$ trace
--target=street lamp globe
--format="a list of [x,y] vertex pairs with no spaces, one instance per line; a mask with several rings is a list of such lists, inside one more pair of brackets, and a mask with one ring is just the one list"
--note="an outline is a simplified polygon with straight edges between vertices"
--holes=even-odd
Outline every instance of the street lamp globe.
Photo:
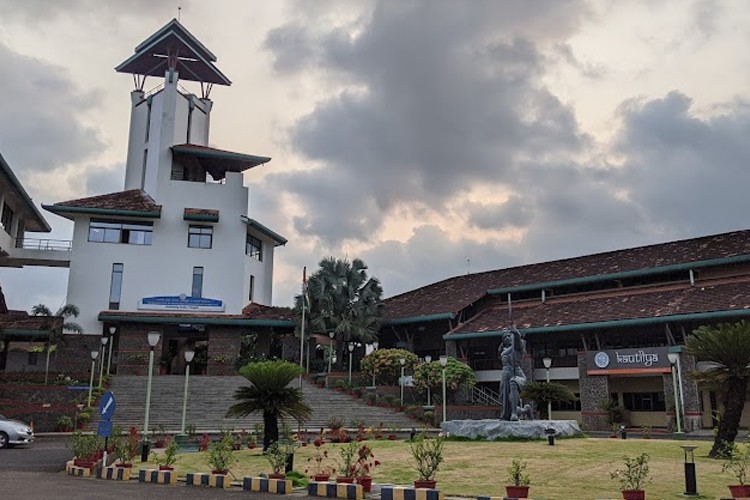
[[552,359],[548,357],[544,357],[542,361],[545,368],[548,369],[551,367],[552,363]]
[[92,350],[90,353],[90,354],[92,361],[96,360],[98,357],[99,353],[98,349],[97,351]]
[[184,358],[187,363],[191,363],[194,357],[195,353],[195,352],[191,350],[188,350],[184,352]]
[[439,358],[439,362],[442,367],[446,367],[447,366],[448,358],[447,356],[440,356]]
[[355,348],[355,344],[353,342],[349,342],[351,343],[348,343],[348,349],[350,353],[353,352],[354,348]]
[[431,363],[432,359],[433,358],[429,355],[426,355],[424,358],[425,363]]
[[116,332],[117,328],[115,326],[111,326],[110,325],[109,330],[110,335],[114,335]]
[[405,358],[401,358],[400,357],[399,362],[402,366],[404,366],[406,361]]
[[160,333],[155,331],[150,331],[152,332],[148,332],[148,343],[151,348],[154,348],[158,343],[160,339],[161,334]]

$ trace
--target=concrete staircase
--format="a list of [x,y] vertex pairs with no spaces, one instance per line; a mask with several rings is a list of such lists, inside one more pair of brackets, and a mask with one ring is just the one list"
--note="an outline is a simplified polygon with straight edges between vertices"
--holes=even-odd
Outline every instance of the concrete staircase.
[[[262,414],[254,414],[242,419],[224,418],[228,407],[236,402],[233,397],[237,388],[250,384],[245,378],[237,376],[216,377],[212,376],[190,376],[186,423],[196,425],[198,431],[214,431],[219,429],[252,430],[255,424],[262,424]],[[333,416],[341,419],[346,427],[352,427],[355,420],[361,420],[368,426],[378,426],[381,422],[385,428],[411,429],[420,425],[405,415],[388,408],[369,406],[362,400],[328,389],[321,389],[303,379],[302,391],[305,401],[313,409],[311,419],[303,426],[313,432],[327,426]],[[153,377],[149,426],[152,430],[162,426],[168,431],[180,431],[184,389],[184,377],[176,375],[163,375]],[[113,423],[127,428],[134,425],[141,430],[144,422],[147,376],[114,376],[109,389],[115,394],[116,410],[112,419]],[[291,422],[292,427],[296,429],[296,422]]]

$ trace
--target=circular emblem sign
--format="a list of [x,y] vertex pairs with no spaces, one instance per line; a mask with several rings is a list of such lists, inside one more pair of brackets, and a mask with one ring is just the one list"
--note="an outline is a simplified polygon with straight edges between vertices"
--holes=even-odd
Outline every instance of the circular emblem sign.
[[608,355],[604,352],[599,352],[594,356],[594,361],[597,367],[602,369],[607,367],[610,363],[610,359]]

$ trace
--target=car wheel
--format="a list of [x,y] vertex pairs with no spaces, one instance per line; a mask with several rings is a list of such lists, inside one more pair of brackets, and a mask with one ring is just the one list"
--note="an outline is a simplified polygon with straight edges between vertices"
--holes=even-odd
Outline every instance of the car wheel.
[[0,449],[4,448],[8,446],[8,436],[5,432],[0,432]]

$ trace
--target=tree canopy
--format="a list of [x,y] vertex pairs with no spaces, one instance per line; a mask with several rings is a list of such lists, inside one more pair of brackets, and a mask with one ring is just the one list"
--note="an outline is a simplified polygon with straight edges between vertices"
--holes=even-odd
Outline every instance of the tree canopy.
[[[542,410],[546,415],[548,402],[571,402],[576,400],[575,395],[571,392],[569,388],[562,384],[554,382],[547,383],[534,381],[527,384],[521,395],[525,402],[534,401],[537,406],[537,410]],[[549,418],[548,414],[545,418]]]
[[737,435],[740,421],[746,400],[746,393],[750,376],[750,324],[745,320],[731,324],[720,324],[716,326],[702,326],[693,331],[686,341],[686,351],[696,357],[698,361],[708,362],[708,370],[696,373],[696,380],[710,382],[719,390],[723,409],[713,446],[708,455],[715,457],[720,456],[727,443],[733,443]]
[[74,322],[67,320],[72,317],[78,317],[80,312],[77,306],[70,304],[63,305],[53,314],[49,308],[43,304],[39,304],[32,307],[31,314],[32,316],[45,318],[43,327],[49,332],[44,347],[46,353],[45,372],[45,386],[48,381],[50,354],[54,346],[63,339],[63,332],[82,334],[83,330],[81,326]]

